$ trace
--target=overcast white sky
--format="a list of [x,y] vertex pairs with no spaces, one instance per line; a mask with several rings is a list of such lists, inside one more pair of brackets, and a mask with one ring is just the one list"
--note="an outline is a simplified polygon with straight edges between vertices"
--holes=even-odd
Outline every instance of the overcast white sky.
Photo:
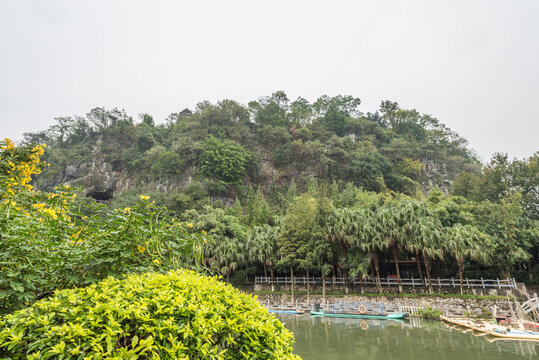
[[0,0],[0,137],[21,138],[23,132],[44,130],[54,122],[54,117],[85,113],[95,106],[118,107],[133,115],[148,111],[159,122],[171,113],[205,100],[234,99],[244,103],[283,89],[292,100],[300,96],[313,100],[321,95],[351,94],[362,99],[364,112],[375,111],[382,99],[398,101],[402,106],[433,115],[468,139],[472,148],[486,161],[495,152],[506,152],[511,157],[526,158],[539,149],[539,0],[411,1],[251,1],[148,1]]

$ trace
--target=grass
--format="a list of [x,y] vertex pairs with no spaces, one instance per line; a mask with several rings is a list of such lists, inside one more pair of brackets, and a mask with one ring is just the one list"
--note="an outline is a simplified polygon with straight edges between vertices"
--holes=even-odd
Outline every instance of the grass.
[[[458,294],[434,294],[412,293],[405,293],[401,294],[391,293],[354,293],[336,292],[328,291],[325,296],[354,296],[377,297],[402,298],[447,298],[470,299],[506,299],[502,296],[488,295]],[[259,295],[266,295],[270,294],[277,295],[291,295],[291,291],[256,291],[252,294]],[[307,291],[295,291],[295,295],[307,295]],[[316,291],[310,293],[310,295],[322,295],[322,292]]]

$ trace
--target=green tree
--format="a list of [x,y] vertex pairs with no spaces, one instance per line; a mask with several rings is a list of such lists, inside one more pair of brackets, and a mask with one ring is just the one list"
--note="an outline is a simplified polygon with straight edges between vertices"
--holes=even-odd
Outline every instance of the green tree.
[[301,194],[288,208],[282,223],[278,237],[278,242],[281,254],[281,262],[289,267],[292,284],[291,290],[294,297],[294,268],[300,264],[300,260],[304,258],[306,254],[304,252],[313,234],[319,232],[316,222],[318,209],[318,205],[316,199],[306,194]]
[[279,228],[270,226],[266,224],[259,226],[254,226],[249,233],[247,240],[246,247],[249,253],[250,258],[259,261],[263,264],[265,276],[267,276],[266,272],[266,268],[269,268],[271,279],[271,290],[274,291],[274,269],[278,256],[277,238],[279,233]]
[[245,223],[249,226],[261,225],[268,224],[271,214],[269,206],[267,202],[261,192],[260,187],[257,191],[255,195],[253,191],[254,189],[250,188],[245,217]]
[[359,239],[359,245],[363,251],[367,251],[370,255],[369,259],[373,264],[376,274],[377,285],[379,293],[382,293],[380,277],[379,260],[379,252],[383,251],[387,246],[387,238],[385,237],[383,232],[379,231],[380,224],[376,215],[372,210],[364,210],[364,214],[363,216],[364,220],[363,224],[359,228],[358,241]]
[[221,140],[209,135],[202,144],[202,151],[198,161],[202,173],[211,178],[227,184],[237,184],[242,178],[246,174],[248,165],[252,159],[252,155],[240,145],[228,140]]
[[460,284],[460,292],[463,293],[463,280],[464,262],[466,258],[487,263],[488,259],[488,246],[485,242],[484,235],[480,233],[477,229],[469,225],[455,224],[452,228],[448,228],[448,233],[444,245],[445,251],[456,260],[458,264]]

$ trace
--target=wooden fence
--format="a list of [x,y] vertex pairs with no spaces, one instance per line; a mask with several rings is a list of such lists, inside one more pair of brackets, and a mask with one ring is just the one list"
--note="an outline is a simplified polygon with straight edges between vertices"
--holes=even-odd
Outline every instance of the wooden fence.
[[[514,278],[506,279],[471,279],[465,278],[463,281],[463,287],[468,288],[480,288],[517,289],[517,285]],[[347,279],[343,277],[329,277],[325,279],[326,285],[330,285],[369,286],[377,286],[377,281],[373,278],[368,278],[360,280],[356,278],[351,278]],[[432,278],[431,283],[433,287],[460,287],[460,282],[459,278],[450,278],[446,279],[440,278]],[[299,285],[313,285],[322,284],[322,278],[318,277],[304,277],[293,277],[294,284]],[[401,282],[403,286],[410,286],[414,287],[427,286],[427,279],[422,280],[418,278],[410,277],[412,278],[402,278]],[[398,286],[398,278],[381,278],[380,282],[382,286]],[[280,285],[292,284],[291,277],[274,277],[273,284]],[[272,284],[271,277],[255,277],[255,285]]]

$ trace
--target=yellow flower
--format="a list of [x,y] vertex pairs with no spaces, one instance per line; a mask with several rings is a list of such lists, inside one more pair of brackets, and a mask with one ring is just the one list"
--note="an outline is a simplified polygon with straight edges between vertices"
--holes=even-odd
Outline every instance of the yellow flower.
[[192,223],[188,223],[187,226],[189,228],[193,228],[193,224]]
[[201,231],[203,235],[206,235],[207,234],[205,230],[203,230]]
[[43,203],[38,203],[31,205],[34,207],[32,208],[38,209],[42,209],[47,205]]
[[157,259],[154,259],[153,262],[158,265],[162,264],[161,263],[161,261],[158,257]]
[[137,244],[137,249],[140,253],[144,253],[144,252],[146,248],[142,246],[138,245]]
[[48,209],[44,209],[43,212],[48,214],[55,220],[57,219],[57,215],[55,210],[50,208],[46,208]]
[[127,214],[131,212],[131,211],[130,207],[126,207],[124,210],[124,214]]
[[140,195],[139,198],[144,201],[148,200],[150,197],[151,196],[144,195]]

